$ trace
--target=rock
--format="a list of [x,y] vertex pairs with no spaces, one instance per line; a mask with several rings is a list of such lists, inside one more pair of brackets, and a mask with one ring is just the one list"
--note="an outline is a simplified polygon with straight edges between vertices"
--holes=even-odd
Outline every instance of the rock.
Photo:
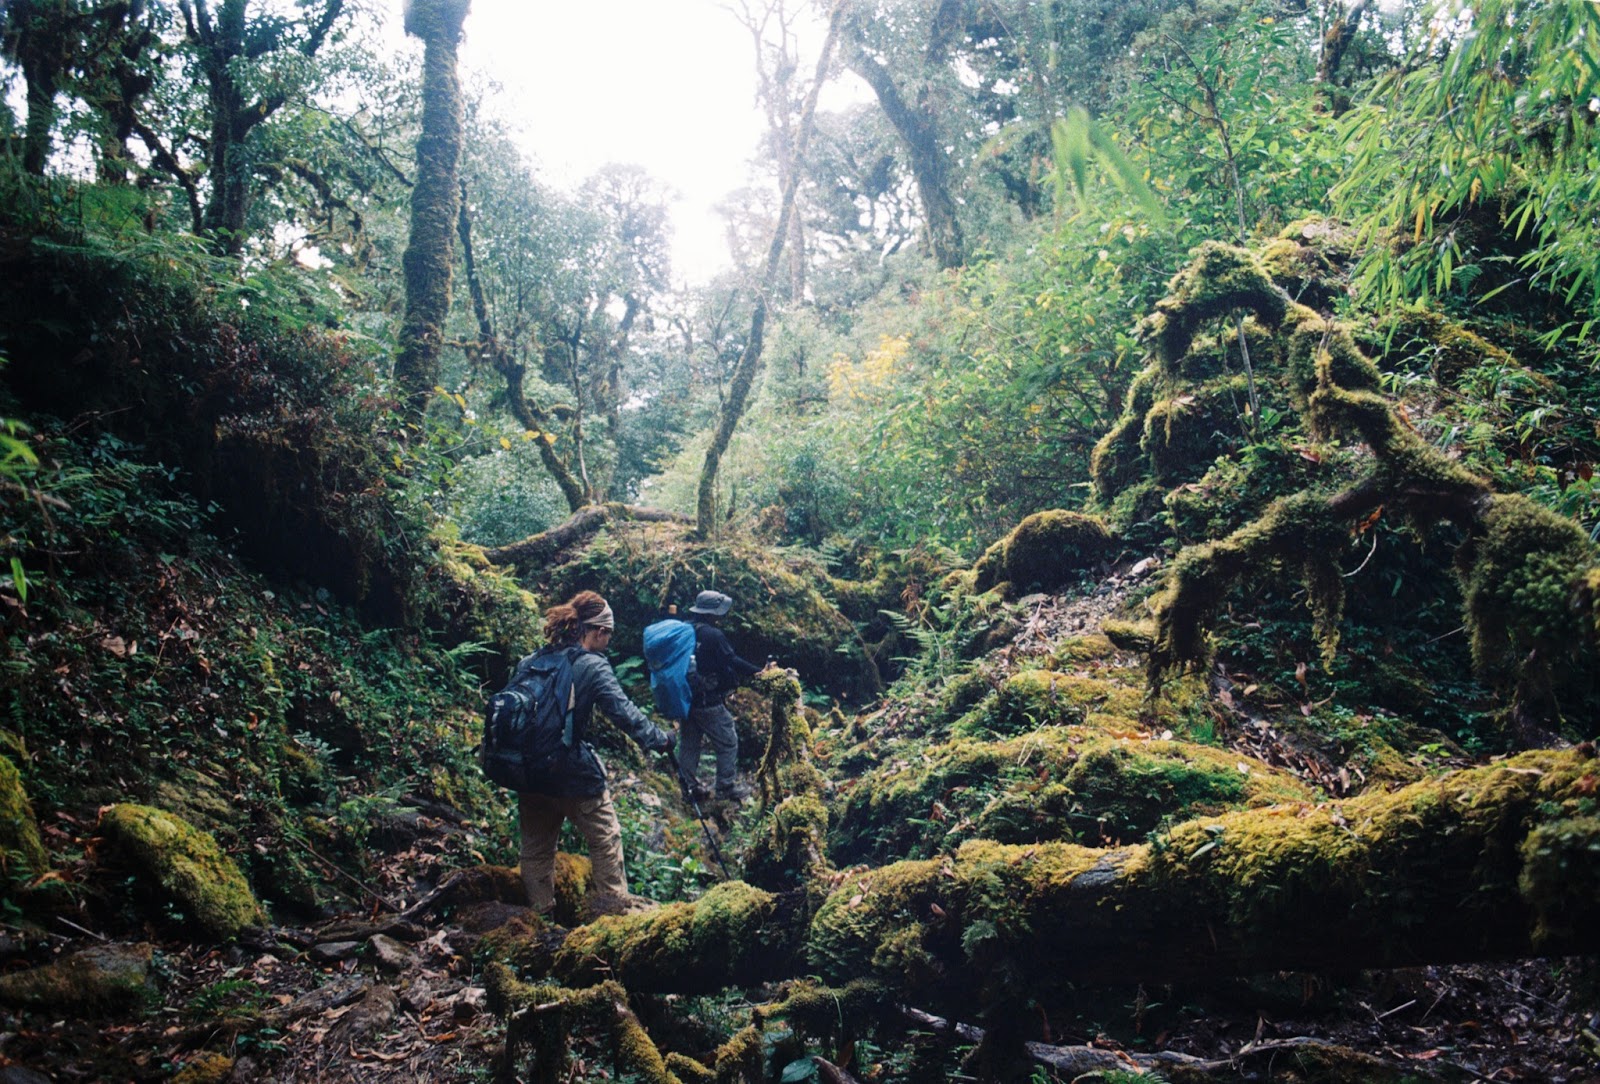
[[400,996],[401,1003],[411,1012],[420,1015],[432,1002],[434,998],[434,989],[431,983],[425,978],[417,978],[404,990]]
[[452,1003],[452,1015],[459,1020],[469,1020],[481,1014],[487,1006],[487,990],[481,987],[467,987],[457,994]]
[[399,942],[383,934],[375,934],[368,941],[373,957],[381,968],[395,972],[405,971],[415,964],[417,960],[416,954]]
[[0,859],[4,859],[9,870],[12,859],[18,861],[26,873],[41,873],[49,867],[48,857],[41,840],[36,818],[17,768],[9,757],[0,755]]
[[290,1004],[279,1009],[270,1010],[263,1016],[271,1026],[281,1027],[296,1020],[315,1015],[349,1004],[364,997],[372,985],[362,978],[351,977],[336,980],[302,995]]
[[317,944],[307,952],[308,958],[317,963],[332,963],[352,958],[360,951],[363,942],[355,941],[340,941]]
[[403,942],[415,942],[423,940],[428,936],[428,931],[416,923],[396,917],[382,921],[372,922],[357,920],[341,920],[330,923],[316,930],[313,938],[318,942],[343,941],[353,940],[363,941],[380,934]]
[[21,1066],[12,1065],[0,1069],[0,1084],[52,1084],[51,1078],[37,1071]]
[[125,861],[144,871],[163,896],[195,921],[210,935],[225,941],[264,921],[262,911],[241,871],[210,835],[169,813],[147,806],[126,803],[111,806],[102,813],[99,830],[105,841],[102,855]]
[[354,1043],[366,1041],[389,1026],[398,1012],[398,997],[388,985],[374,984],[367,991],[365,996],[339,1020],[329,1032],[325,1042],[329,1049],[344,1050]]
[[119,1010],[136,1006],[148,992],[153,946],[147,943],[131,945],[107,944],[88,948],[50,964],[0,977],[0,1004],[23,1009],[48,1009],[69,1008],[76,1012],[99,1010]]

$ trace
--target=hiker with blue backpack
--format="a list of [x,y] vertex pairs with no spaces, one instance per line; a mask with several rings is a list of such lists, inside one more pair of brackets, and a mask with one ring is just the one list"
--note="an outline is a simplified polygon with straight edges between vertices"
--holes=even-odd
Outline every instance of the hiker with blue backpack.
[[694,669],[690,679],[691,703],[687,718],[682,721],[680,769],[684,786],[699,799],[712,794],[699,781],[699,762],[703,743],[709,745],[715,757],[715,798],[739,802],[750,795],[750,788],[737,779],[738,742],[734,718],[724,703],[727,695],[762,668],[740,657],[717,622],[730,611],[733,601],[728,595],[712,590],[701,591],[688,611],[695,636]]
[[511,683],[491,700],[486,711],[483,765],[492,780],[518,791],[521,875],[533,910],[547,914],[554,906],[554,867],[561,826],[568,819],[587,841],[592,868],[592,911],[629,911],[648,903],[628,894],[618,818],[609,793],[604,767],[586,737],[596,709],[647,751],[671,754],[675,735],[658,727],[626,696],[604,654],[614,631],[614,614],[605,599],[593,591],[583,591],[545,612],[546,647],[520,661]]

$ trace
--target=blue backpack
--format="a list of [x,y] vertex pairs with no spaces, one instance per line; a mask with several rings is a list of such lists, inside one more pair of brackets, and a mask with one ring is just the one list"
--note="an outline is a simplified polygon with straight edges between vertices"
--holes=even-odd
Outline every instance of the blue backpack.
[[665,618],[645,627],[643,634],[643,653],[649,672],[654,703],[659,713],[669,720],[680,721],[688,718],[691,700],[690,675],[695,672],[696,632],[692,623],[676,618]]
[[574,702],[573,659],[581,649],[543,650],[523,660],[508,685],[489,699],[485,707],[483,737],[480,749],[480,765],[491,782],[521,792],[537,790],[557,772],[574,746]]

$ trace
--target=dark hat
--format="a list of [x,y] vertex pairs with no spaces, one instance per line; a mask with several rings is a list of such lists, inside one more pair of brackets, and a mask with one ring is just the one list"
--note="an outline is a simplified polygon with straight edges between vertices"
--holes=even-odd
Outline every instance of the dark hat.
[[689,609],[691,613],[715,616],[725,615],[731,607],[733,600],[728,596],[717,591],[707,590],[699,593],[694,603]]

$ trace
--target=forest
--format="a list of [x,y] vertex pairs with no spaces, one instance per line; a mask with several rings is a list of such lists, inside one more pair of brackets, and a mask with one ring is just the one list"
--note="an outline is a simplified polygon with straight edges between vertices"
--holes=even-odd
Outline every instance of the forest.
[[[462,58],[485,0],[0,0],[0,1081],[614,1081],[640,1084],[1600,1081],[1600,481],[1600,4],[1577,0],[726,0],[764,132],[719,207],[729,261],[699,282],[675,269],[674,190],[618,141],[614,161],[574,184],[549,175],[494,79]],[[546,639],[546,611],[585,590],[605,595],[616,623],[606,656],[628,698],[658,724],[642,630],[710,590],[734,600],[721,628],[756,673],[729,695],[745,796],[698,792],[603,718],[588,735],[604,762],[631,895],[618,899],[570,821],[555,859],[553,910],[533,910],[519,868],[518,795],[484,778],[485,703]],[[628,81],[594,44],[594,79]]]

